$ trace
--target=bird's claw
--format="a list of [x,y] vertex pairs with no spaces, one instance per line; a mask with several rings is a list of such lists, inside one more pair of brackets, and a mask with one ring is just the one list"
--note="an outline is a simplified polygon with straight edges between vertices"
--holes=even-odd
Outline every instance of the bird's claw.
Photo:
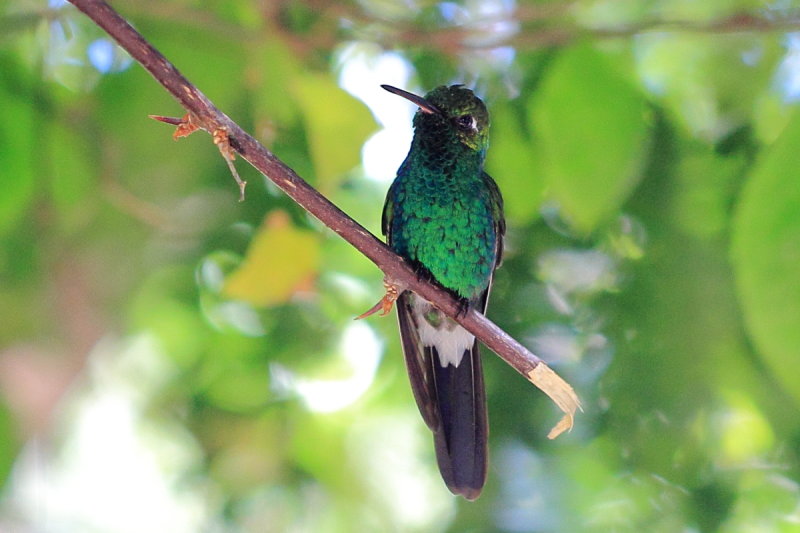
[[356,321],[372,315],[380,311],[380,316],[385,316],[392,310],[393,306],[399,295],[400,291],[396,285],[385,279],[384,282],[384,286],[386,289],[386,293],[383,298],[367,311],[355,318]]

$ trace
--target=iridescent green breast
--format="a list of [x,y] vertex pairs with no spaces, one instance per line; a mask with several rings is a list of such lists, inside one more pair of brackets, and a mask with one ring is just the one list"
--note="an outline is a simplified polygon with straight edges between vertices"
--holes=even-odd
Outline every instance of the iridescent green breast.
[[449,165],[427,165],[423,162],[406,160],[388,195],[387,203],[391,202],[391,220],[389,224],[389,244],[399,254],[427,270],[437,282],[463,298],[473,299],[488,287],[495,264],[497,243],[496,225],[493,218],[492,191],[479,165],[469,161],[455,161]]

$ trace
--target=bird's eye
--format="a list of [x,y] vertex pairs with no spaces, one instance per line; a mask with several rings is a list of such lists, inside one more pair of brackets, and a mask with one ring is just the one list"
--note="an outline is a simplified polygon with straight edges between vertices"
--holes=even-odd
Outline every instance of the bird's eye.
[[457,127],[463,131],[473,131],[477,129],[476,120],[472,115],[467,114],[456,117],[455,122]]

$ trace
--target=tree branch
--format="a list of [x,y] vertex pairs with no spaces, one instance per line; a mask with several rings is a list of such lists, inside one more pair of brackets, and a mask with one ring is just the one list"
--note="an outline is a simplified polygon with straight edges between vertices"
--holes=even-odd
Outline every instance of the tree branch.
[[419,278],[406,262],[382,242],[324,197],[220,110],[178,71],[166,58],[103,0],[69,0],[78,8],[109,34],[165,88],[169,91],[188,112],[192,124],[212,134],[216,140],[221,134],[226,137],[232,149],[273,182],[302,207],[351,244],[379,267],[387,277],[431,302],[473,334],[500,357],[548,395],[567,414],[548,435],[553,438],[572,425],[572,417],[580,405],[574,390],[537,357],[484,316],[473,309],[461,315],[457,300],[443,289]]

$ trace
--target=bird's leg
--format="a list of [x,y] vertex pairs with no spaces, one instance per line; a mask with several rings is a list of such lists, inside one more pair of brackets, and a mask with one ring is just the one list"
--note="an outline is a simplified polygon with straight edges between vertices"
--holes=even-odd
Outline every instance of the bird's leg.
[[359,320],[368,317],[381,310],[380,316],[385,316],[391,311],[394,304],[398,297],[405,289],[398,283],[390,279],[387,275],[384,279],[383,283],[386,290],[384,297],[368,310],[354,319]]
[[457,306],[456,317],[457,318],[461,317],[462,318],[466,316],[470,308],[471,304],[469,298],[458,298],[458,302]]

